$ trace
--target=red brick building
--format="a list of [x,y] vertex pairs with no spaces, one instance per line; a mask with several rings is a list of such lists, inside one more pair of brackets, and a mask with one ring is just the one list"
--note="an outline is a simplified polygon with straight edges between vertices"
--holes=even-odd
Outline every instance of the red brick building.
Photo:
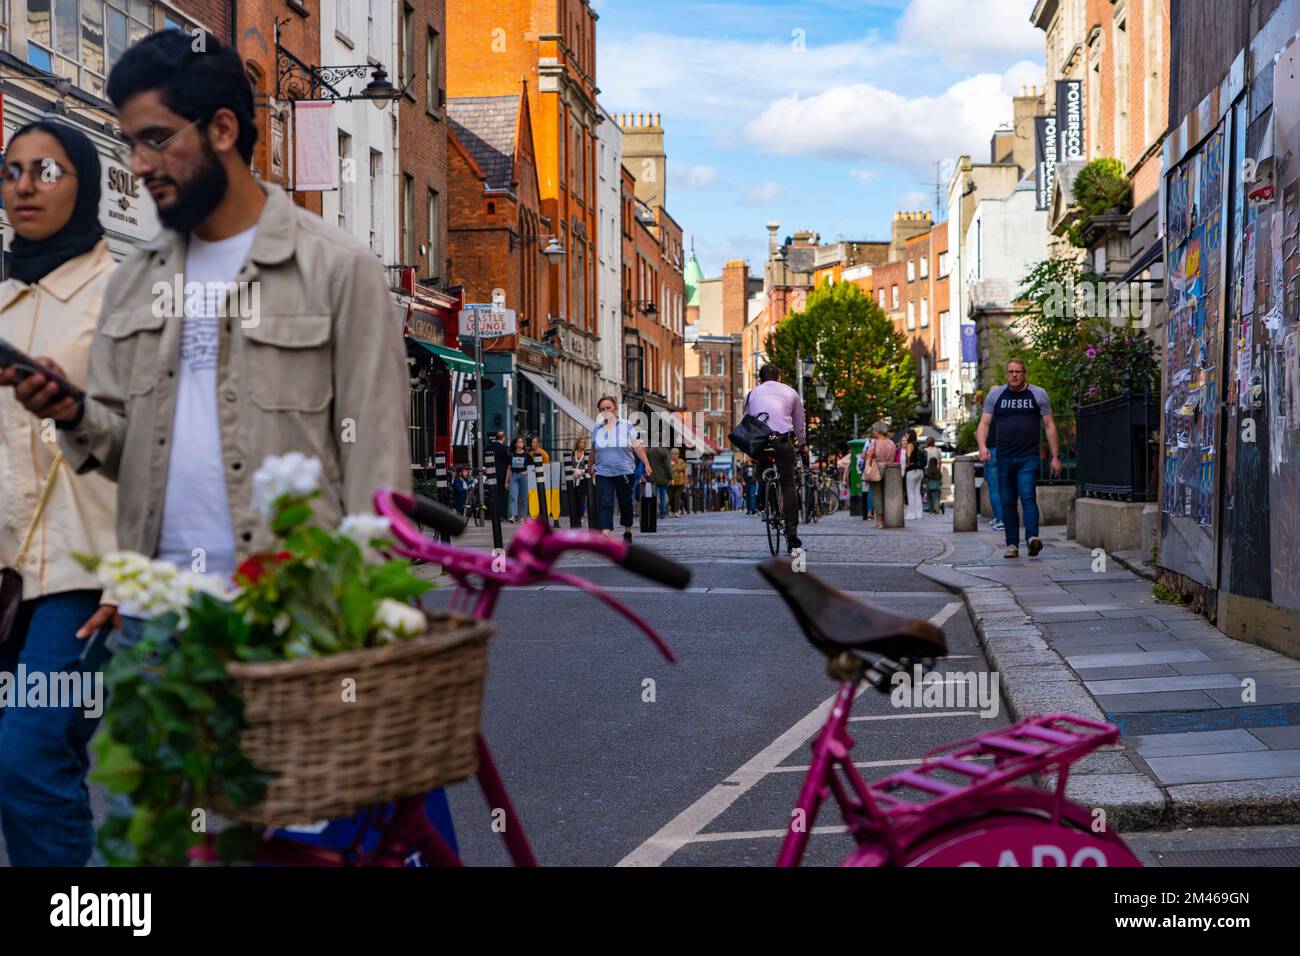
[[[595,402],[598,322],[597,293],[597,126],[595,38],[596,14],[586,0],[500,0],[490,3],[456,2],[447,15],[447,90],[452,98],[515,95],[522,76],[526,82],[543,214],[549,219],[566,256],[550,269],[545,315],[539,314],[529,336],[542,339],[553,325],[560,327],[548,347],[556,353],[556,380],[568,401],[588,410]],[[570,347],[557,347],[562,338]]]

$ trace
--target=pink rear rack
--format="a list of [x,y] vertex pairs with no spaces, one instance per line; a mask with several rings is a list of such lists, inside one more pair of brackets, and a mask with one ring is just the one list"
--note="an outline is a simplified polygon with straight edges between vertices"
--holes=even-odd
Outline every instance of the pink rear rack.
[[[1053,767],[1066,767],[1095,749],[1117,741],[1120,733],[1115,726],[1065,713],[1026,717],[1011,727],[984,734],[928,752],[922,765],[894,774],[869,784],[871,797],[886,817],[898,817],[915,813],[929,813],[957,800],[963,800],[1001,787],[1018,778],[1045,771]],[[905,788],[932,795],[934,799],[910,800],[890,794]],[[970,778],[966,783],[953,783],[934,776],[941,769]],[[990,757],[992,762],[978,762]]]

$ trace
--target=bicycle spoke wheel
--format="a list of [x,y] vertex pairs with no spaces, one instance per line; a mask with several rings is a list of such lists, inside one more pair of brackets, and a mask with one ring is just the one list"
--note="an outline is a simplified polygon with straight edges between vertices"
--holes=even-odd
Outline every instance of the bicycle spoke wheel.
[[780,493],[776,483],[769,482],[766,489],[765,514],[768,541],[770,552],[773,556],[777,556],[780,552],[783,523],[781,512]]

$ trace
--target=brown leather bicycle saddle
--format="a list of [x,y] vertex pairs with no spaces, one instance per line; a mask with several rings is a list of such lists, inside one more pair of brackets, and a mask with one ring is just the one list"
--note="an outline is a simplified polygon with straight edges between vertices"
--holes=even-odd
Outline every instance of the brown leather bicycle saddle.
[[793,571],[791,558],[772,558],[758,565],[760,572],[786,601],[808,640],[821,652],[828,655],[845,650],[855,650],[878,654],[895,661],[940,657],[947,653],[943,631],[928,622],[895,614],[855,598],[810,573]]

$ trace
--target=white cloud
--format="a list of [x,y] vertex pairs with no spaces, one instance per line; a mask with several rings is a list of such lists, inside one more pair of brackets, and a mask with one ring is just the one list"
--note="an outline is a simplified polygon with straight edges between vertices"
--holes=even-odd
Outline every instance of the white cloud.
[[1029,20],[1032,4],[1029,0],[913,0],[900,18],[897,41],[906,46],[914,46],[939,56],[948,66],[966,70],[995,68],[1011,60],[1026,57],[1041,58],[1044,54],[1045,34],[1032,26]]
[[786,188],[773,181],[768,181],[759,186],[747,189],[745,193],[745,200],[752,204],[762,204],[774,202],[782,197],[786,192]]
[[898,198],[898,210],[915,211],[924,211],[930,209],[934,196],[918,191],[909,191]]
[[718,172],[715,167],[704,164],[691,164],[677,163],[670,160],[668,164],[668,172],[669,182],[672,187],[692,189],[703,189],[712,186],[717,180]]
[[850,160],[871,159],[918,171],[945,157],[966,153],[983,158],[993,129],[1011,118],[1011,99],[1021,85],[1042,82],[1042,67],[1024,60],[1003,74],[978,74],[959,81],[939,95],[909,97],[871,84],[859,83],[832,87],[812,97],[786,96],[775,100],[745,128],[746,138],[773,154]]
[[849,174],[859,181],[864,186],[878,179],[880,174],[873,170],[856,168],[849,170]]

